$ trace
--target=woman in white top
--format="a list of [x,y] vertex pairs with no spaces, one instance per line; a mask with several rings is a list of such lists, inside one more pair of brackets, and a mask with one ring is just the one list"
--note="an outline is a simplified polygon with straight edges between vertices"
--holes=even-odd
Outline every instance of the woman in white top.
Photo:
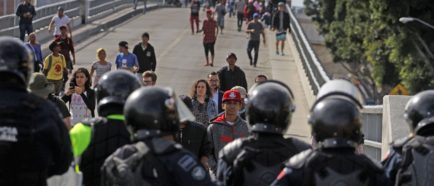
[[62,98],[65,103],[69,103],[69,108],[72,116],[71,120],[73,125],[87,118],[91,118],[95,116],[94,112],[95,106],[95,92],[91,88],[91,78],[89,73],[87,69],[83,68],[78,68],[74,73],[72,78],[70,82],[70,86],[68,90]]
[[53,26],[54,24],[54,29],[53,36],[56,37],[60,35],[60,27],[62,26],[66,26],[69,32],[71,39],[72,37],[72,32],[69,22],[70,24],[71,19],[66,15],[64,13],[64,9],[61,7],[59,7],[57,13],[52,19],[48,27],[48,31],[51,32],[53,31]]

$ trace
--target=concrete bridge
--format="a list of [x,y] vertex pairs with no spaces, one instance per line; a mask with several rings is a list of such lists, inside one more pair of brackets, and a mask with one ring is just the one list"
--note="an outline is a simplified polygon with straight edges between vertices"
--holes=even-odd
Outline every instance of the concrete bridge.
[[[305,33],[291,10],[291,22],[292,32],[288,35],[285,50],[285,56],[279,56],[275,54],[275,40],[274,33],[267,29],[266,34],[267,45],[261,44],[257,69],[250,66],[246,52],[248,39],[244,32],[238,32],[236,28],[236,17],[226,17],[224,35],[219,35],[216,44],[216,54],[214,67],[204,67],[205,62],[201,34],[191,34],[189,22],[189,8],[173,8],[165,6],[159,1],[151,1],[148,5],[149,10],[145,15],[141,5],[136,11],[132,7],[132,0],[116,0],[108,4],[100,0],[95,0],[90,12],[87,16],[86,24],[82,25],[76,0],[62,2],[63,5],[72,7],[66,13],[74,17],[73,28],[73,34],[76,45],[77,67],[83,67],[90,68],[90,64],[95,61],[96,48],[105,48],[108,55],[108,61],[113,62],[118,51],[118,42],[124,40],[128,42],[131,49],[134,44],[138,43],[143,32],[150,32],[150,43],[155,47],[157,56],[157,67],[156,72],[158,76],[157,85],[173,87],[178,95],[189,94],[194,81],[200,79],[206,79],[208,73],[215,71],[226,65],[225,59],[228,52],[236,52],[238,59],[237,64],[245,71],[249,87],[254,84],[254,76],[264,74],[270,78],[282,81],[289,85],[295,96],[296,111],[293,117],[292,124],[287,132],[288,136],[296,137],[306,141],[310,141],[310,129],[307,122],[310,107],[315,100],[315,95],[321,85],[330,80],[330,75],[325,72],[320,61],[312,49]],[[403,106],[409,97],[385,97],[384,105],[365,107],[362,118],[364,122],[363,130],[365,134],[365,152],[376,159],[380,159],[387,152],[387,145],[391,140],[406,135],[407,131],[402,115]],[[50,38],[44,25],[46,18],[39,18],[38,36],[43,42],[44,53],[48,52],[47,48]],[[13,32],[5,32],[16,29],[13,24],[6,28],[1,24],[0,35],[17,35]],[[44,11],[48,11],[44,17],[50,17],[56,12],[52,10],[54,6],[46,6]],[[201,11],[200,20],[205,20],[205,14]],[[6,17],[0,17],[0,21]]]

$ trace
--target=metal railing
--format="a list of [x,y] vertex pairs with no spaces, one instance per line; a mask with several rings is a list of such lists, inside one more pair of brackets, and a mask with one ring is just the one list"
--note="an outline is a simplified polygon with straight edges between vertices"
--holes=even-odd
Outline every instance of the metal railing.
[[296,47],[299,52],[303,67],[308,78],[312,89],[313,93],[316,94],[321,86],[326,82],[330,80],[330,78],[326,72],[318,59],[307,38],[299,22],[289,6],[287,4],[287,9],[290,15],[290,20],[291,34],[294,39]]
[[[52,18],[57,12],[57,8],[60,6],[65,9],[65,14],[72,18],[80,16],[80,5],[81,5],[79,0],[69,0],[63,1],[57,3],[53,3],[45,6],[37,7],[36,10],[37,15],[35,17],[33,21],[33,29],[36,30],[41,29],[47,27],[50,22]],[[128,7],[132,7],[134,0],[113,0],[109,1],[105,0],[89,0],[89,7],[87,17],[91,21],[110,14],[114,12]],[[8,15],[0,16],[0,36],[5,35],[13,36],[18,37],[19,33],[18,23],[19,19],[15,14],[10,14]],[[148,0],[148,4],[155,3],[163,0]],[[143,1],[140,0],[137,2],[143,5]]]

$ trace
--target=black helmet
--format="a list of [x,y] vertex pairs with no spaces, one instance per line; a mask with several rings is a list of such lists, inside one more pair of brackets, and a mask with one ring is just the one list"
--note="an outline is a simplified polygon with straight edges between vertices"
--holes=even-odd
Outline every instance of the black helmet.
[[167,134],[172,134],[178,131],[180,119],[192,116],[191,112],[189,112],[187,107],[175,95],[172,89],[168,88],[154,87],[142,87],[132,93],[125,103],[124,112],[126,123],[134,132],[142,131],[146,131],[147,135],[166,133]]
[[425,118],[434,117],[434,90],[426,90],[428,91],[423,91],[415,95],[407,102],[404,113],[404,117],[406,118],[408,124],[411,131],[414,132],[419,122]]
[[310,112],[309,123],[312,128],[312,135],[319,144],[325,146],[337,146],[341,145],[348,146],[348,145],[353,146],[363,143],[363,135],[361,131],[360,113],[359,109],[363,107],[354,95],[358,95],[358,91],[350,82],[343,80],[333,80],[326,83],[319,91],[317,100],[312,107]]
[[292,93],[288,86],[287,86],[281,82],[273,80],[269,80],[258,84],[253,87],[249,90],[249,100],[246,106],[246,117],[249,125],[252,132],[274,133],[282,134],[286,130],[290,123],[292,114],[295,110]]
[[0,73],[8,73],[15,76],[22,81],[22,82],[26,87],[31,75],[33,66],[32,57],[28,49],[19,39],[10,37],[0,37]]
[[98,104],[98,113],[101,114],[105,108],[109,108],[114,105],[118,105],[122,107],[130,94],[141,86],[139,81],[136,76],[129,72],[120,70],[118,71],[112,71],[104,74],[99,81],[96,90],[96,96]]

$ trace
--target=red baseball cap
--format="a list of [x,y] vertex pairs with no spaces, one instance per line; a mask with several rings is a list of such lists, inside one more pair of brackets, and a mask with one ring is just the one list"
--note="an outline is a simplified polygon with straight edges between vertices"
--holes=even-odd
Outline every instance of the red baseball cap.
[[229,90],[225,92],[224,93],[223,97],[222,102],[229,101],[236,101],[240,102],[242,101],[240,93],[236,90]]

